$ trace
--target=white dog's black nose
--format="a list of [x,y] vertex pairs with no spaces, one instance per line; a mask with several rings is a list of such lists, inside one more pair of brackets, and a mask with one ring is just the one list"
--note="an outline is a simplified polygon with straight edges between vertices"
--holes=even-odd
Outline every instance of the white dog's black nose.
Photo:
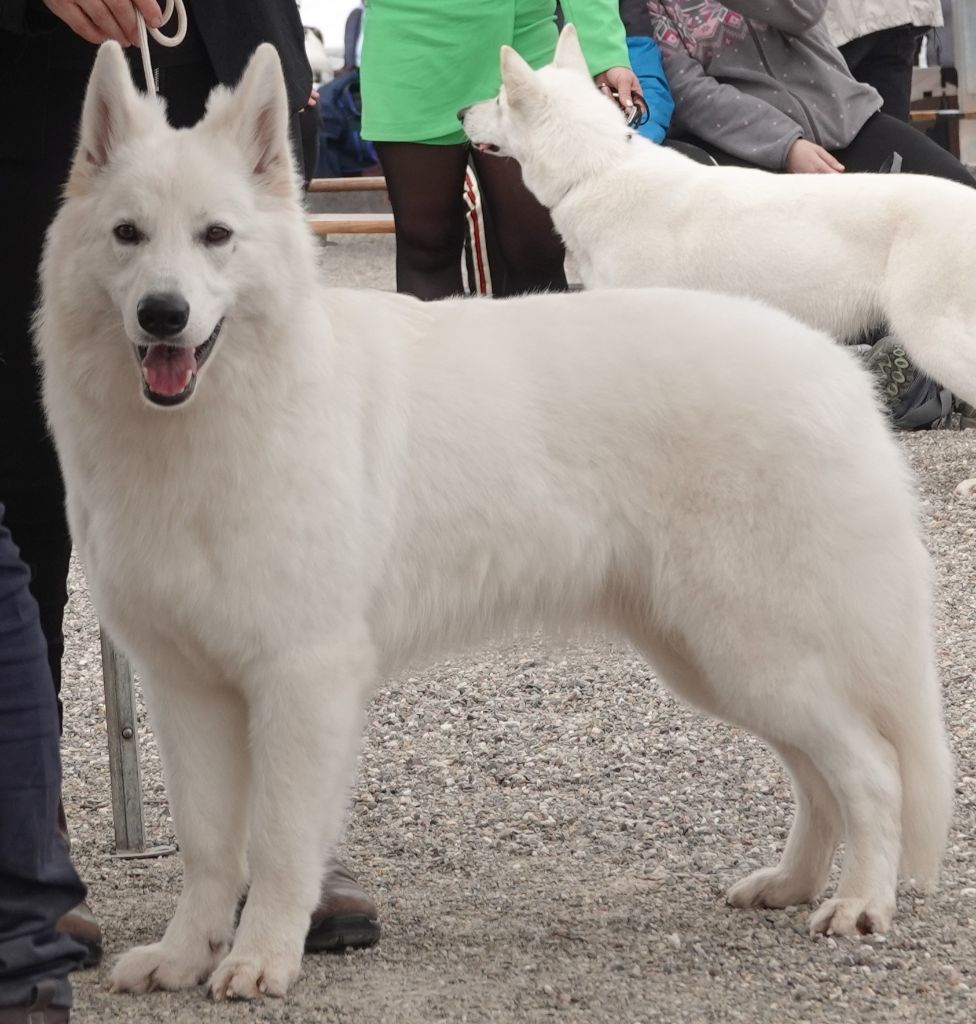
[[148,334],[157,338],[168,338],[179,334],[185,327],[188,321],[190,308],[188,303],[181,295],[166,292],[146,295],[138,302],[137,313],[139,325]]
[[464,115],[471,109],[471,105],[469,105],[464,107],[457,111],[457,119],[463,123]]

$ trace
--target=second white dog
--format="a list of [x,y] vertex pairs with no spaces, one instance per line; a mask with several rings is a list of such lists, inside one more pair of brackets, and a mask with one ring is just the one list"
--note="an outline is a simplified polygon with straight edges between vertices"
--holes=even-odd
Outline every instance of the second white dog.
[[968,402],[976,404],[976,290],[971,286],[976,259],[976,189],[928,176],[866,174],[780,175],[758,170],[705,166],[644,139],[626,127],[618,107],[594,89],[572,25],[562,31],[553,64],[534,72],[516,52],[504,46],[501,56],[503,85],[499,98],[474,105],[463,114],[464,129],[475,144],[517,158],[527,186],[550,211],[556,226],[577,261],[586,286],[679,286],[749,296],[769,302],[841,340],[885,321],[919,366]]

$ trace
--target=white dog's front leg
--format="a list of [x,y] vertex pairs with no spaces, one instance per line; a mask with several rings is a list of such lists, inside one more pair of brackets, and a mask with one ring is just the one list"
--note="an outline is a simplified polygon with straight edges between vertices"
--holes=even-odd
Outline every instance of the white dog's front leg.
[[120,958],[111,974],[112,991],[140,993],[156,989],[180,989],[203,983],[232,943],[236,906],[246,880],[247,796],[250,774],[245,706],[239,694],[208,683],[184,684],[156,689],[146,681],[144,686],[162,755],[170,804],[183,859],[184,883],[176,910],[161,942],[132,949]]
[[366,641],[351,649],[348,634],[334,651],[310,651],[266,665],[258,678],[249,679],[252,749],[255,785],[250,848],[251,884],[233,948],[211,976],[210,987],[213,998],[255,998],[264,994],[282,996],[298,975],[310,916],[318,901],[323,871],[340,831],[361,728],[364,697],[373,674],[372,650]]

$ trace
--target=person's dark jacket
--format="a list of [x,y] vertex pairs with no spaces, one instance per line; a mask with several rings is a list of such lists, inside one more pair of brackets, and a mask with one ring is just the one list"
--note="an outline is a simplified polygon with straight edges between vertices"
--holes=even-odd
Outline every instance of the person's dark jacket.
[[[76,35],[38,0],[0,0],[0,159],[22,157],[36,153],[43,134],[45,104],[57,102],[58,70],[91,67],[96,48]],[[304,48],[304,32],[297,6],[292,0],[185,0],[190,28],[186,42],[170,50],[151,42],[153,67],[191,61],[202,45],[220,83],[235,84],[257,45],[265,40],[275,45],[281,58],[291,113],[297,112],[307,104],[313,77]],[[141,67],[137,48],[130,48],[130,63],[136,72]]]

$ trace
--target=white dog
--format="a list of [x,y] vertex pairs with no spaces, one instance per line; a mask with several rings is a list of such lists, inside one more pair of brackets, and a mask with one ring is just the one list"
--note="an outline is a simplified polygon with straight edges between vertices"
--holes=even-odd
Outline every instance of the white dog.
[[593,88],[574,28],[568,24],[561,34],[553,64],[534,72],[513,49],[501,48],[502,88],[499,98],[479,103],[462,112],[466,134],[481,148],[516,157],[528,188],[547,206],[587,286],[669,286],[698,288],[759,298],[842,340],[884,320],[920,367],[970,403],[976,403],[976,291],[971,284],[976,257],[976,189],[922,175],[779,175],[759,170],[705,166],[640,137],[626,126],[617,105]]
[[[816,899],[825,884],[837,842],[847,843],[838,891],[813,914],[810,929],[850,935],[889,927],[899,872],[930,882],[937,874],[950,816],[951,775],[931,646],[929,561],[919,539],[910,478],[873,402],[870,384],[845,351],[783,314],[743,300],[665,290],[424,303],[400,295],[324,290],[291,167],[284,88],[274,49],[260,47],[235,91],[217,90],[200,125],[175,132],[157,103],[135,93],[119,46],[107,42],[96,59],[66,198],[47,239],[37,333],[46,406],[67,481],[70,520],[99,615],[140,671],[159,740],[185,869],[184,889],[163,940],[123,955],[112,975],[116,990],[189,987],[208,977],[215,997],[281,994],[298,975],[305,932],[342,819],[366,700],[372,687],[408,662],[515,627],[595,625],[625,632],[685,699],[768,740],[791,771],[799,806],[782,861],[733,886],[733,904],[779,906]],[[249,880],[248,899],[234,937],[235,906]]]

